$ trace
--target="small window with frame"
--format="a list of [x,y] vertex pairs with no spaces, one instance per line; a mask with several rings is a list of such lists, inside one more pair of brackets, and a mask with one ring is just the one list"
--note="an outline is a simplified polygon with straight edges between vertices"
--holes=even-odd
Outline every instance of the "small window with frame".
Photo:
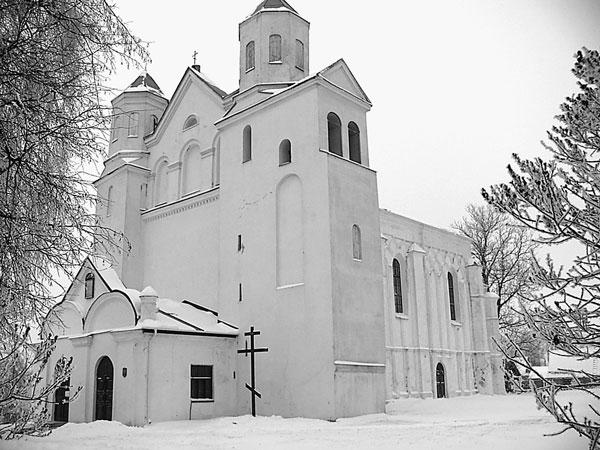
[[192,401],[213,401],[213,366],[209,365],[191,365],[190,372],[190,397]]

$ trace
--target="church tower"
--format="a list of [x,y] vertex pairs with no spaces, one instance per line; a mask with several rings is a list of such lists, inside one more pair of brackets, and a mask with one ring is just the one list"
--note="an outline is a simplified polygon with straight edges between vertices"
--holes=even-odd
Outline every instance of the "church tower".
[[309,75],[309,22],[299,16],[295,9],[284,0],[263,0],[249,17],[244,20],[239,26],[240,56],[240,93],[257,84],[286,83],[297,81]]
[[[269,0],[261,2],[253,13],[240,24],[240,92],[234,93],[227,113],[215,123],[220,149],[220,181],[219,312],[243,331],[253,326],[261,330],[261,339],[270,351],[261,357],[262,414],[331,418],[383,412],[385,397],[385,356],[381,272],[381,241],[376,174],[369,166],[366,114],[372,105],[343,59],[336,62],[314,75],[308,76],[309,23],[285,0]],[[239,357],[239,410],[248,411],[245,367],[247,361]]]
[[149,74],[143,73],[112,101],[113,113],[108,157],[104,162],[105,167],[101,176],[95,183],[99,200],[96,211],[105,226],[124,236],[121,250],[112,249],[111,254],[115,270],[127,287],[142,289],[143,273],[141,261],[143,248],[141,238],[141,210],[147,208],[148,180],[150,172],[148,168],[148,152],[145,145],[144,138],[153,133],[168,103],[159,87]]

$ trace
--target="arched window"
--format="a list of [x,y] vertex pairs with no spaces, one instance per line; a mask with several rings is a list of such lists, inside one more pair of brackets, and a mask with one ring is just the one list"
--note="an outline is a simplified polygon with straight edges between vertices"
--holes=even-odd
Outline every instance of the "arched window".
[[331,112],[327,115],[328,131],[328,151],[339,156],[342,156],[342,144],[341,123],[340,119],[335,113]]
[[394,301],[395,307],[395,312],[399,314],[403,314],[404,313],[402,293],[401,269],[400,264],[397,259],[394,259],[392,264],[393,272]]
[[252,129],[248,124],[243,131],[243,163],[251,160],[252,156]]
[[254,41],[250,41],[246,46],[246,72],[255,68],[255,45]]
[[119,135],[121,123],[121,116],[116,116],[114,120],[114,124],[112,130],[112,134],[111,138],[113,142],[119,139]]
[[298,40],[296,40],[296,62],[295,64],[298,69],[303,70],[304,70],[304,45],[302,41]]
[[196,116],[192,116],[189,116],[186,120],[183,127],[184,130],[192,127],[198,124],[198,122]]
[[349,152],[349,159],[360,164],[361,162],[360,134],[359,128],[355,122],[350,122],[348,125]]
[[450,316],[451,320],[457,320],[456,308],[455,297],[455,292],[454,279],[451,273],[449,271],[447,274],[448,287],[448,291],[450,311]]
[[436,366],[436,398],[446,398],[446,390],[445,383],[446,385],[445,375],[445,371],[444,366],[439,362]]
[[156,172],[156,176],[155,180],[154,189],[155,206],[157,206],[166,203],[168,198],[168,192],[169,188],[168,184],[168,165],[167,161],[162,161],[157,167]]
[[182,186],[184,195],[185,195],[202,190],[202,179],[201,175],[202,165],[202,156],[199,148],[195,147],[189,147],[186,151],[183,157],[183,181]]
[[154,133],[157,127],[159,119],[158,118],[156,115],[152,115],[151,118],[151,133]]
[[138,133],[138,123],[139,117],[138,113],[133,112],[135,113],[130,113],[129,117],[128,136],[131,137],[137,137]]
[[111,215],[112,211],[113,193],[112,195],[113,190],[113,186],[110,186],[107,193],[106,204],[106,215],[109,216]]
[[277,34],[269,35],[269,62],[281,62],[281,58],[282,50],[281,48],[282,40],[281,36]]
[[86,275],[85,280],[85,284],[84,295],[85,299],[90,299],[94,297],[94,289],[95,279],[94,274],[90,272]]
[[280,143],[279,150],[279,166],[285,165],[286,164],[291,163],[291,143],[289,140],[285,139]]
[[362,260],[362,252],[361,235],[360,228],[355,224],[352,228],[352,235],[353,255],[353,259],[358,260]]

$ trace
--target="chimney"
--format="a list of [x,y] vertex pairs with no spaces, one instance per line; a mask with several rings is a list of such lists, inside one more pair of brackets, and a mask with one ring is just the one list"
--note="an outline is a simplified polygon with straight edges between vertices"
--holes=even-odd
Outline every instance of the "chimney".
[[151,320],[156,320],[158,308],[157,304],[158,296],[155,290],[152,287],[148,286],[140,293],[141,309],[141,320],[143,321],[148,319]]

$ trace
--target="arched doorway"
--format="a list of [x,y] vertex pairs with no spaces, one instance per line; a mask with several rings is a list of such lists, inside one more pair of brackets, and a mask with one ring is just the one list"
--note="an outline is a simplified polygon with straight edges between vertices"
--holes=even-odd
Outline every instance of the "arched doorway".
[[109,357],[104,356],[100,361],[97,367],[96,376],[95,420],[112,420],[113,387],[113,365]]
[[445,374],[444,366],[439,362],[436,367],[436,384],[437,398],[446,398]]
[[60,386],[56,389],[54,397],[54,409],[53,420],[57,422],[68,422],[69,406],[69,396],[70,378],[68,378],[62,382]]

